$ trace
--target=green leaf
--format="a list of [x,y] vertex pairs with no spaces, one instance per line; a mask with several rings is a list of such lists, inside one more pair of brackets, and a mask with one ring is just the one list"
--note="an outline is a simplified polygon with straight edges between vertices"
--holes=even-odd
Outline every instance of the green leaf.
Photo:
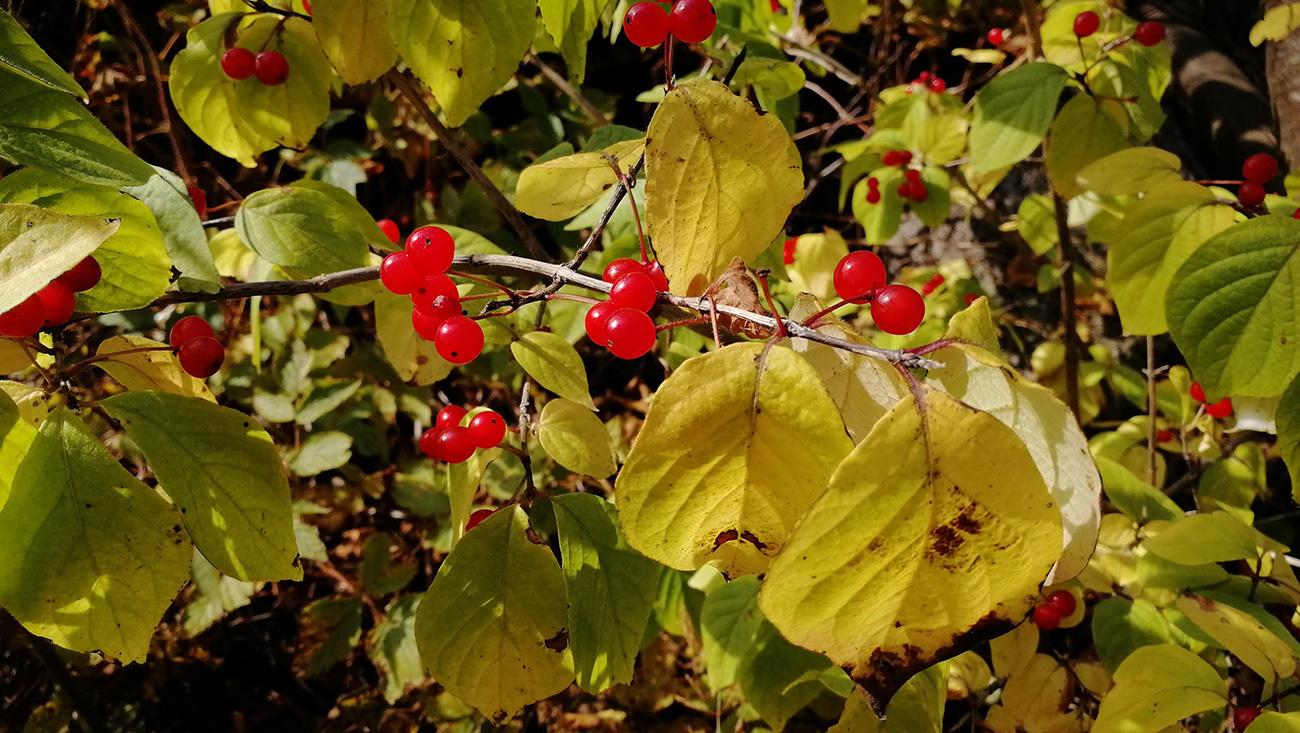
[[295,452],[289,460],[289,469],[295,475],[303,477],[313,476],[342,467],[351,461],[352,456],[353,436],[340,431],[313,432]]
[[1251,616],[1228,605],[1218,603],[1211,599],[1197,596],[1184,596],[1177,601],[1177,608],[1203,631],[1263,678],[1267,695],[1271,695],[1279,682],[1292,676],[1296,670],[1297,660],[1288,644]]
[[598,693],[616,684],[629,683],[632,679],[635,662],[656,596],[660,567],[627,546],[617,526],[617,512],[607,502],[593,495],[575,493],[556,497],[553,502],[569,609],[568,626],[577,684],[588,692]]
[[305,149],[329,115],[331,70],[329,62],[321,48],[312,23],[297,17],[283,17],[272,13],[247,16],[253,20],[241,27],[236,45],[247,48],[256,53],[266,50],[281,53],[288,63],[291,71],[285,83],[273,86],[261,83],[256,76],[233,82],[238,112],[251,129],[258,134],[292,148]]
[[497,0],[493,2],[474,0],[392,0],[391,20],[401,55],[413,72],[432,92],[450,127],[460,127],[511,78],[530,47],[535,34],[537,5],[534,0]]
[[366,647],[367,655],[380,673],[384,698],[391,705],[401,698],[408,687],[417,685],[426,678],[416,642],[415,620],[422,595],[410,595],[394,600],[385,610],[385,618],[377,623],[366,635]]
[[302,579],[293,533],[291,500],[285,471],[269,435],[247,416],[200,399],[157,392],[129,392],[101,401],[101,406],[119,422],[147,459],[161,487],[179,505],[184,523],[199,550],[219,571],[241,580]]
[[422,602],[416,617],[417,644],[427,670],[447,691],[479,710],[498,726],[527,705],[563,691],[574,679],[573,664],[568,644],[566,599],[562,572],[549,548],[530,539],[531,528],[525,512],[518,506],[498,511],[464,536],[441,566]]
[[1289,471],[1291,478],[1293,500],[1300,503],[1300,381],[1293,381],[1284,393],[1276,410],[1276,422],[1278,441],[1277,447]]
[[700,630],[708,682],[711,689],[717,692],[735,683],[741,665],[753,650],[753,642],[763,625],[768,624],[758,605],[759,582],[758,575],[739,578],[714,590],[707,595],[701,611]]
[[602,12],[613,0],[539,0],[538,5],[546,30],[562,54],[571,76],[578,84],[584,80],[586,67],[587,45],[600,24]]
[[563,399],[557,399],[547,403],[543,409],[537,427],[537,434],[544,450],[558,463],[571,471],[597,478],[612,476],[617,470],[617,462],[608,432],[598,416],[582,405]]
[[439,355],[434,344],[419,337],[414,330],[412,319],[414,308],[411,298],[390,293],[384,290],[375,299],[376,334],[384,355],[402,380],[417,386],[426,386],[442,380],[450,374],[453,366]]
[[645,150],[645,139],[640,137],[636,139],[616,142],[605,148],[540,161],[524,169],[518,179],[514,202],[519,209],[530,216],[550,221],[559,221],[573,217],[602,198],[618,182],[618,178],[606,156],[616,157],[620,170],[626,175]]
[[325,54],[346,84],[357,85],[376,80],[394,66],[399,59],[390,18],[389,3],[370,0],[318,0],[313,5],[311,22]]
[[0,69],[0,156],[19,164],[42,168],[91,184],[115,186],[144,184],[152,174],[151,167],[125,147],[77,100],[61,92],[7,70]]
[[193,598],[182,610],[182,630],[187,638],[195,637],[212,626],[229,612],[248,605],[255,591],[255,584],[224,576],[196,550],[192,554],[192,565],[191,572],[193,584],[197,590]]
[[1114,674],[1115,687],[1103,698],[1093,733],[1157,733],[1192,715],[1225,706],[1227,702],[1225,683],[1214,668],[1191,652],[1176,646],[1166,644],[1142,648],[1131,654]]
[[1174,275],[1168,292],[1167,311],[1171,335],[1208,396],[1215,400],[1227,396],[1268,397],[1280,394],[1300,370],[1300,339],[1296,338],[1300,317],[1297,311],[1297,279],[1300,275],[1300,257],[1295,257],[1300,238],[1300,221],[1280,216],[1265,216],[1230,228],[1205,242]]
[[739,68],[733,79],[733,84],[753,86],[769,100],[776,101],[792,96],[804,88],[806,77],[801,67],[797,64],[783,59],[755,56],[748,58]]
[[887,708],[884,720],[877,718],[868,701],[861,691],[855,691],[849,698],[839,722],[829,729],[828,733],[943,733],[943,712],[947,689],[947,675],[943,665],[936,665],[916,675],[904,685]]
[[1015,432],[988,414],[976,410],[943,393],[924,389],[921,398],[909,395],[886,415],[835,471],[827,490],[800,521],[781,554],[772,563],[760,599],[765,615],[794,644],[826,654],[865,690],[881,713],[898,689],[918,671],[968,649],[982,639],[997,637],[1023,620],[1062,547],[1061,517],[1030,453]]
[[[138,336],[125,335],[112,337],[102,342],[97,348],[95,365],[111,376],[129,391],[155,391],[202,399],[215,403],[215,399],[205,381],[195,378],[184,371],[175,352],[169,349],[165,344]],[[156,349],[147,352],[141,349]]]
[[1159,100],[1170,79],[1170,58],[1167,44],[1160,44],[1152,50],[1130,42],[1129,48],[1118,48],[1096,63],[1087,77],[1092,91],[1099,96],[1126,100],[1123,107],[1131,119],[1131,131],[1136,138],[1144,141],[1150,139],[1162,126],[1166,117]]
[[398,545],[392,536],[385,532],[376,532],[368,537],[362,547],[362,560],[359,573],[362,588],[369,594],[382,596],[398,592],[409,584],[419,567],[410,562],[394,563],[390,553]]
[[310,394],[296,414],[295,421],[300,425],[310,425],[333,412],[354,396],[362,385],[362,380],[353,380],[319,383],[313,386]]
[[798,292],[808,293],[825,302],[836,296],[833,280],[833,273],[840,260],[850,253],[844,239],[837,231],[827,228],[821,233],[804,234],[797,238],[792,261],[785,267],[792,287]]
[[1124,149],[1101,158],[1083,167],[1076,175],[1076,182],[1085,190],[1106,195],[1123,195],[1144,193],[1166,185],[1181,183],[1181,160],[1175,155],[1158,148],[1143,147]]
[[[1099,103],[1087,94],[1077,94],[1063,107],[1049,129],[1046,150],[1046,169],[1054,190],[1067,200],[1084,192],[1076,181],[1076,176],[1083,168],[1101,158],[1126,147],[1126,132],[1117,119],[1125,119],[1123,109],[1114,110],[1114,102]],[[1112,111],[1108,111],[1107,105],[1112,105]]]
[[144,185],[123,190],[142,201],[152,212],[161,231],[169,256],[180,275],[177,284],[182,291],[215,293],[220,287],[221,282],[202,222],[189,195],[186,185],[178,176],[164,169],[155,167],[155,175]]
[[831,473],[852,447],[834,403],[807,362],[793,351],[778,347],[766,352],[762,343],[735,344],[687,361],[661,385],[617,481],[616,492],[622,525],[629,544],[649,557],[678,570],[693,570],[709,562],[728,576],[735,577],[763,570],[785,543],[796,522],[825,489]]
[[1049,63],[1032,63],[1001,74],[982,89],[976,97],[970,136],[971,158],[977,170],[989,172],[1020,162],[1031,154],[1043,140],[1055,114],[1059,98],[1069,77],[1063,68]]
[[23,204],[0,204],[0,312],[6,312],[35,293],[55,278],[72,268],[118,231],[120,222],[87,216],[71,216],[35,206]]
[[1191,515],[1160,528],[1158,533],[1144,540],[1143,545],[1147,550],[1169,561],[1185,565],[1195,565],[1257,558],[1265,554],[1261,535],[1249,525],[1229,514],[1222,512],[1212,512]]
[[590,396],[586,372],[581,357],[570,343],[552,332],[532,331],[511,343],[511,353],[522,368],[543,387],[566,399],[594,410],[595,406]]
[[647,135],[646,225],[674,292],[698,295],[738,257],[748,262],[759,255],[781,233],[792,208],[802,200],[804,183],[801,160],[793,141],[776,115],[761,114],[748,102],[718,82],[696,78],[679,83],[656,110]]
[[903,212],[904,204],[897,191],[899,185],[904,180],[902,171],[897,168],[891,167],[871,171],[871,177],[877,178],[881,199],[877,204],[869,204],[866,197],[870,189],[869,177],[859,181],[852,193],[852,208],[855,218],[864,226],[866,244],[875,245],[885,244],[897,233]]
[[1173,642],[1168,622],[1155,605],[1146,599],[1131,600],[1118,597],[1112,597],[1104,600],[1093,609],[1091,628],[1098,656],[1107,669],[1113,672],[1134,652],[1143,647]]
[[[1266,711],[1247,728],[1248,733],[1300,733],[1300,713],[1282,713]],[[1291,8],[1291,6],[1281,6],[1277,9]],[[1300,11],[1297,7],[1295,11]]]
[[0,389],[0,510],[3,509],[11,491],[13,479],[22,460],[37,436],[37,428],[28,424],[18,406],[6,392]]
[[365,608],[359,598],[335,598],[327,597],[312,602],[304,607],[300,615],[300,630],[295,652],[295,662],[310,676],[317,676],[327,671],[337,663],[348,657],[361,639],[361,629]]
[[1118,509],[1136,522],[1145,523],[1154,520],[1174,520],[1183,516],[1183,512],[1176,503],[1146,482],[1138,478],[1133,472],[1123,465],[1109,458],[1097,457],[1096,463],[1101,475],[1106,498]]
[[16,20],[6,13],[0,12],[0,64],[52,89],[65,92],[81,99],[87,99],[86,93],[73,77],[55,63],[35,42]]
[[0,182],[0,203],[25,203],[43,207],[64,214],[120,220],[117,230],[93,252],[102,269],[102,280],[93,288],[77,296],[78,311],[95,313],[134,309],[147,305],[165,292],[170,282],[171,265],[161,233],[151,211],[141,202],[112,188],[81,183],[52,173],[30,168],[9,175]]
[[124,469],[113,455],[66,409],[60,408],[46,420],[13,476],[11,495],[0,511],[0,536],[5,537],[5,552],[0,554],[0,604],[29,631],[68,649],[83,652],[98,651],[109,658],[130,662],[145,661],[153,631],[187,579],[192,546],[181,526],[181,513]]

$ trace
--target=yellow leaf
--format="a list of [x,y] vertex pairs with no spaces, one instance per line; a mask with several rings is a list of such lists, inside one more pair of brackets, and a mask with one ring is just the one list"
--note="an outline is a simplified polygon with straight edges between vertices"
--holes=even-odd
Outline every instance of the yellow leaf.
[[939,664],[915,675],[900,691],[888,707],[884,720],[878,718],[861,690],[855,690],[849,697],[840,720],[828,733],[942,733],[943,712],[946,699],[947,665]]
[[259,14],[239,33],[238,44],[255,52],[269,50],[281,53],[289,64],[290,74],[284,83],[274,86],[260,83],[255,77],[235,82],[236,111],[255,132],[288,147],[299,149],[306,147],[329,116],[331,71],[329,62],[320,46],[312,24],[301,18]]
[[911,395],[890,411],[837,469],[825,494],[813,505],[771,567],[759,601],[766,615],[791,642],[824,654],[851,674],[881,711],[901,685],[918,670],[959,653],[1020,623],[1033,605],[1038,588],[1060,552],[1061,520],[1031,455],[1016,434],[993,417],[962,404],[949,395],[926,390],[920,403]]
[[992,672],[987,662],[975,652],[963,652],[945,664],[948,668],[947,685],[949,699],[963,699],[988,688],[994,680]]
[[49,209],[47,201],[41,201],[42,206],[31,205],[27,202],[0,205],[0,313],[6,312],[24,301],[58,276],[69,270],[118,232],[121,222],[95,216],[68,215]]
[[[201,398],[211,402],[217,402],[205,381],[192,377],[182,369],[175,353],[164,344],[140,336],[114,336],[99,345],[97,357],[107,357],[95,364],[129,390],[140,391],[159,391],[184,396]],[[168,349],[155,351],[138,351],[142,349]]]
[[596,478],[603,478],[613,475],[617,469],[617,464],[609,435],[600,419],[588,408],[565,399],[557,399],[546,404],[542,411],[537,428],[538,437],[547,453],[561,465],[572,471]]
[[404,381],[419,386],[429,385],[446,377],[452,371],[452,365],[439,355],[433,343],[420,338],[413,329],[412,318],[414,307],[409,297],[395,295],[384,291],[375,297],[376,326],[377,336],[386,358]]
[[1018,730],[1039,730],[1047,723],[1059,718],[1072,698],[1068,671],[1050,656],[1043,654],[1033,654],[1020,671],[1010,677],[1002,694],[1002,708],[1016,720]]
[[1020,673],[1035,655],[1038,646],[1040,635],[1038,627],[1032,623],[1022,623],[1010,632],[990,641],[992,666],[995,674],[1000,677],[1006,678]]
[[1260,21],[1255,24],[1250,33],[1249,39],[1252,45],[1259,46],[1266,41],[1280,41],[1286,39],[1295,30],[1300,27],[1300,7],[1288,4],[1276,6],[1268,10]]
[[802,200],[804,181],[800,155],[777,115],[762,114],[719,82],[697,78],[680,83],[656,110],[647,138],[647,227],[674,291],[697,295],[726,269],[735,256],[749,261],[762,252],[780,234],[793,207]]
[[836,407],[808,363],[791,350],[775,346],[763,356],[764,344],[743,343],[688,360],[661,385],[617,483],[617,503],[628,544],[647,556],[678,570],[695,570],[708,561],[731,578],[762,570],[785,543],[788,534],[813,501],[824,491],[832,471],[852,447]]
[[8,339],[0,339],[0,375],[6,375],[21,371],[31,366],[32,362],[20,344],[16,341]]
[[60,393],[51,393],[19,383],[14,382],[0,381],[0,391],[5,392],[16,405],[24,422],[38,429],[50,414],[66,401]]
[[543,387],[568,400],[594,410],[595,406],[589,393],[589,387],[584,365],[580,356],[569,342],[552,332],[532,331],[511,343],[511,353],[522,368]]
[[1079,171],[1092,162],[1126,147],[1126,132],[1105,108],[1091,97],[1085,94],[1074,96],[1060,111],[1049,129],[1046,147],[1046,165],[1048,176],[1055,190],[1066,200],[1084,192],[1075,179]]
[[586,152],[560,157],[530,166],[521,173],[515,195],[515,204],[522,211],[531,216],[550,221],[559,221],[573,217],[600,199],[619,180],[607,157],[615,158],[625,175],[645,150],[645,139],[621,141],[600,151]]
[[997,329],[993,321],[988,298],[981,296],[963,310],[957,312],[950,320],[944,338],[964,340],[980,346],[995,355],[1000,352]]
[[389,17],[389,3],[372,0],[317,0],[313,5],[312,23],[323,50],[345,83],[355,85],[375,80],[392,68],[399,59]]
[[1122,195],[1143,193],[1159,186],[1182,182],[1180,159],[1172,153],[1153,147],[1127,148],[1110,154],[1083,167],[1076,175],[1076,181],[1082,189],[1105,195]]
[[1093,733],[1156,733],[1192,715],[1225,706],[1227,702],[1226,685],[1215,669],[1192,652],[1173,645],[1142,646],[1126,658],[1114,675],[1115,686],[1102,700]]
[[5,390],[0,390],[0,510],[3,510],[11,489],[11,483],[24,456],[30,447],[37,434],[37,428],[29,425],[18,407]]
[[1177,601],[1177,608],[1203,631],[1263,678],[1267,690],[1266,695],[1271,695],[1279,682],[1293,675],[1297,666],[1297,660],[1288,644],[1251,616],[1231,606],[1198,596],[1184,596]]
[[833,298],[836,294],[833,281],[833,275],[838,262],[849,253],[846,242],[840,234],[832,229],[827,228],[820,233],[802,235],[797,238],[792,261],[787,267],[787,273],[791,284],[799,292],[808,293],[823,301]]

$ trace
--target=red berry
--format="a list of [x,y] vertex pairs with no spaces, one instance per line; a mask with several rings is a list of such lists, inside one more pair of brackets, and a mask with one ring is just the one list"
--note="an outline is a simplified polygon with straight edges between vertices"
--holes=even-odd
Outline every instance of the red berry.
[[1151,47],[1160,43],[1165,38],[1165,28],[1162,23],[1155,21],[1149,21],[1140,24],[1135,31],[1133,37],[1140,44],[1144,46]]
[[925,83],[931,78],[931,74],[927,71],[922,71],[919,75],[916,81],[920,83]]
[[1233,406],[1230,398],[1225,398],[1211,405],[1207,405],[1206,410],[1209,415],[1217,419],[1222,419],[1227,417],[1232,414]]
[[75,292],[83,292],[91,289],[101,281],[102,271],[98,262],[92,255],[84,259],[70,270],[57,278],[61,282]]
[[1189,395],[1198,402],[1204,403],[1207,401],[1205,393],[1202,386],[1199,382],[1194,382],[1189,389]]
[[382,219],[377,222],[378,226],[385,235],[392,243],[397,244],[400,240],[400,230],[398,224],[394,221],[390,219]]
[[794,261],[794,257],[797,245],[797,238],[791,238],[784,241],[783,256],[783,261],[785,265],[792,265]]
[[176,349],[196,338],[207,337],[211,338],[215,336],[212,326],[204,319],[197,316],[186,316],[178,321],[172,328],[169,335],[169,344]]
[[712,35],[717,25],[717,15],[712,3],[708,0],[677,0],[669,17],[669,27],[672,34],[679,40],[688,44],[700,43]]
[[1169,430],[1158,430],[1156,436],[1157,443],[1165,443],[1173,441],[1176,438],[1175,433]]
[[1067,591],[1063,590],[1059,590],[1053,592],[1046,597],[1046,605],[1056,611],[1061,618],[1066,618],[1073,615],[1077,608],[1077,602],[1073,595]]
[[220,62],[223,72],[229,77],[236,80],[247,79],[255,73],[256,61],[254,54],[250,50],[240,47],[235,47],[226,51],[223,55]]
[[658,46],[666,40],[669,30],[670,16],[661,6],[652,2],[638,2],[629,9],[624,17],[623,26],[624,33],[631,42],[640,47],[647,48]]
[[436,444],[435,452],[447,463],[461,463],[469,459],[473,454],[476,448],[473,440],[468,429],[460,426],[454,426],[441,430],[435,440]]
[[860,303],[866,303],[865,295],[884,286],[887,280],[887,274],[882,259],[872,252],[866,251],[857,251],[847,255],[837,264],[833,278],[835,290],[842,299]]
[[604,281],[612,284],[616,283],[629,274],[638,273],[645,273],[645,268],[639,261],[628,258],[619,258],[610,262],[606,267],[602,275]]
[[225,349],[219,341],[212,337],[198,337],[185,342],[179,349],[178,354],[180,363],[184,371],[194,377],[201,379],[209,378],[218,372],[225,360]]
[[465,531],[467,532],[473,529],[493,514],[494,510],[484,509],[473,512],[467,521]]
[[275,51],[263,51],[256,56],[255,63],[255,73],[259,82],[267,86],[278,86],[282,84],[288,79],[290,72],[288,63],[282,54]]
[[911,334],[923,321],[925,313],[925,305],[922,296],[913,289],[904,285],[894,284],[883,287],[879,290],[871,306],[871,316],[876,326],[887,333],[898,335]]
[[45,320],[44,307],[40,298],[34,294],[10,310],[0,314],[0,336],[16,339],[25,338],[36,334],[44,326]]
[[892,167],[900,165],[903,159],[901,151],[893,150],[888,150],[882,156],[882,161],[885,166]]
[[438,450],[438,444],[437,439],[442,430],[436,427],[425,431],[421,436],[418,442],[419,449],[429,458],[435,460],[441,460]]
[[444,229],[434,226],[426,226],[416,230],[408,237],[405,247],[406,251],[414,256],[422,271],[428,274],[440,274],[450,268],[455,254],[455,242],[451,235]]
[[423,313],[428,316],[436,318],[440,321],[458,315],[463,315],[462,306],[459,298],[455,298],[445,295],[441,295],[434,298],[427,309],[418,309]]
[[638,358],[648,353],[654,346],[657,336],[652,319],[644,312],[628,308],[621,308],[612,313],[606,322],[605,344],[616,357],[629,360]]
[[1050,631],[1058,628],[1061,621],[1061,616],[1054,608],[1045,605],[1036,607],[1033,612],[1033,622],[1041,631]]
[[912,195],[912,184],[909,182],[903,182],[898,186],[897,191],[898,196],[903,199],[910,199]]
[[1292,217],[1293,219],[1300,220],[1300,208],[1298,208],[1294,213],[1293,211]]
[[930,90],[934,93],[944,93],[947,88],[946,82],[940,78],[936,77],[930,80],[929,85]]
[[1233,723],[1235,730],[1239,733],[1244,730],[1259,717],[1262,713],[1261,709],[1256,707],[1236,707],[1233,712]]
[[923,182],[917,181],[910,184],[910,198],[917,203],[923,203],[928,200],[928,189]]
[[206,219],[207,209],[207,205],[206,196],[202,190],[195,186],[187,186],[188,194],[200,219]]
[[484,344],[484,334],[480,325],[464,315],[449,318],[439,326],[434,342],[439,355],[449,362],[459,365],[466,364],[479,356]]
[[781,12],[782,7],[780,4],[779,0],[769,0],[770,8],[773,13]]
[[912,152],[904,150],[905,151],[900,151],[901,160],[900,158],[900,164],[904,166],[910,165],[912,161],[914,156]]
[[76,297],[72,290],[62,283],[56,280],[43,287],[37,294],[43,308],[44,318],[43,327],[50,327],[64,324],[71,318],[75,310],[75,301]]
[[441,409],[436,416],[435,422],[437,429],[444,429],[460,425],[467,413],[465,409],[455,405],[448,405]]
[[[446,319],[417,307],[412,310],[412,325],[418,336],[426,341],[434,341],[437,336],[437,330]],[[445,296],[436,299],[446,301]]]
[[427,277],[411,295],[415,307],[431,314],[435,312],[434,301],[440,297],[445,297],[459,302],[459,293],[454,282],[447,275],[435,274]]
[[879,186],[879,180],[874,176],[868,178],[867,182],[870,190],[877,190]]
[[661,263],[655,261],[646,266],[646,272],[652,279],[658,292],[669,292],[670,286],[662,267]]
[[1264,201],[1266,192],[1262,184],[1254,181],[1245,181],[1239,186],[1238,197],[1240,202],[1243,206],[1250,207],[1256,207]]
[[1279,163],[1272,155],[1265,153],[1258,153],[1247,158],[1242,167],[1243,176],[1246,180],[1262,184],[1272,180],[1277,174],[1279,170]]
[[303,4],[305,11],[307,15],[312,15],[312,8],[310,0],[303,0]]
[[945,278],[939,274],[937,274],[924,284],[922,294],[927,296],[931,294],[945,282]]
[[963,300],[965,305],[969,306],[978,300],[980,296],[975,293],[969,293],[964,296]]
[[489,449],[497,447],[504,439],[507,429],[504,419],[497,412],[488,410],[477,415],[469,422],[468,429],[476,446],[482,449]]
[[908,183],[916,184],[921,182],[921,171],[913,169],[909,169],[905,171],[905,178]]
[[591,341],[598,344],[604,344],[606,340],[606,327],[610,316],[618,310],[617,306],[607,300],[596,304],[589,310],[585,318],[585,326],[586,332]]
[[385,257],[380,266],[380,276],[382,284],[391,293],[402,295],[409,295],[413,293],[423,285],[425,278],[413,256],[404,251],[390,254]]
[[1090,11],[1085,11],[1077,15],[1073,24],[1073,30],[1075,35],[1081,38],[1085,38],[1090,36],[1097,32],[1100,27],[1100,19],[1096,12]]
[[878,189],[870,187],[865,197],[868,204],[875,205],[881,201],[882,195]]
[[998,28],[993,28],[988,31],[987,35],[987,39],[989,43],[995,46],[1001,45],[1004,41],[1005,33],[1004,29]]
[[617,281],[612,287],[610,295],[610,302],[621,308],[630,308],[646,312],[653,308],[657,299],[657,292],[653,281],[645,272],[628,274]]

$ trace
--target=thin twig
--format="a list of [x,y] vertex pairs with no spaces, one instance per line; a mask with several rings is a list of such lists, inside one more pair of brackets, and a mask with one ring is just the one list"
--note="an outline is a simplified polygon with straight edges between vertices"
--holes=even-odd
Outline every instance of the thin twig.
[[1067,403],[1076,417],[1080,418],[1080,409],[1078,376],[1080,355],[1075,310],[1074,256],[1075,252],[1068,222],[1066,204],[1058,193],[1053,192],[1053,197],[1058,236],[1061,250],[1060,274],[1062,279],[1061,292],[1063,338],[1065,349],[1065,373],[1067,392]]
[[599,127],[609,125],[610,122],[603,113],[561,74],[545,63],[535,54],[530,53],[526,60],[539,68],[543,76],[568,97]]
[[1032,56],[1036,60],[1043,56],[1043,43],[1037,5],[1033,0],[1021,0],[1022,12],[1030,39]]

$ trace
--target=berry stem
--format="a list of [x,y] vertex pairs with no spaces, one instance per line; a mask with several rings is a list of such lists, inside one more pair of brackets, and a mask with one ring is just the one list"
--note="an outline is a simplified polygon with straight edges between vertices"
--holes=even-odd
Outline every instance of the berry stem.
[[[627,197],[633,213],[637,229],[642,265],[650,264],[647,252],[646,240],[634,194]],[[607,155],[606,159],[612,168],[624,190],[630,193],[635,183],[623,173],[616,157]]]
[[658,333],[681,327],[686,327],[708,323],[711,319],[707,316],[700,317],[676,321],[656,326],[654,330]]
[[776,331],[773,337],[774,342],[788,337],[789,335],[785,320],[780,314],[771,295],[768,282],[769,271],[765,269],[756,272],[755,274],[759,282],[769,310],[776,321]]
[[665,68],[666,90],[670,92],[674,89],[673,76],[673,60],[675,41],[674,36],[670,33],[665,44]]
[[516,292],[503,284],[478,276],[456,270],[449,270],[445,273],[449,276],[456,277],[471,281],[497,290],[504,293],[508,297],[513,299],[519,296]]
[[152,352],[175,352],[176,348],[169,346],[162,346],[158,347],[143,347],[114,352],[106,354],[93,356],[79,362],[68,370],[64,375],[64,379],[69,379],[79,373],[87,367],[98,362],[107,361],[117,357],[133,354]]
[[[803,321],[803,325],[812,328],[816,328],[820,319],[847,305],[852,304],[852,301],[846,300],[840,300],[840,301],[813,314]],[[864,297],[868,303],[874,295],[875,292],[864,294]]]

